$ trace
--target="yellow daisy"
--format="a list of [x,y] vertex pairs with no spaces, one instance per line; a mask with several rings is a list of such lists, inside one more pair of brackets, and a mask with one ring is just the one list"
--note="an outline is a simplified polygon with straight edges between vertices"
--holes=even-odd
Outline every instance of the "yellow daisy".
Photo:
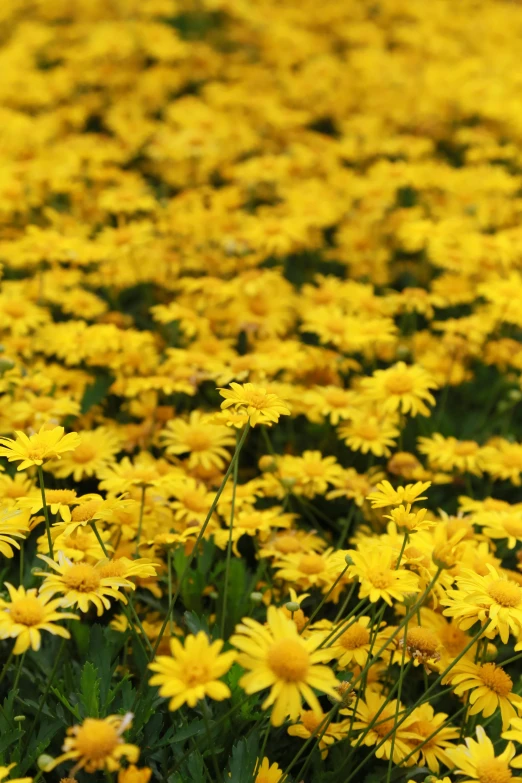
[[429,390],[437,388],[437,384],[426,370],[418,365],[408,366],[402,361],[384,370],[376,370],[370,378],[364,378],[361,385],[362,389],[368,400],[378,403],[383,412],[392,413],[397,411],[414,416],[418,415],[429,416],[430,412],[428,405],[435,405],[435,399]]
[[228,426],[211,423],[208,417],[198,411],[192,411],[187,420],[180,418],[170,420],[160,434],[166,447],[166,453],[178,456],[188,455],[188,468],[192,469],[199,466],[207,469],[213,466],[222,470],[232,457],[230,452],[226,447],[235,445],[235,438]]
[[232,406],[237,410],[243,410],[247,413],[252,428],[261,423],[270,426],[278,421],[281,415],[290,415],[290,410],[286,402],[276,395],[268,393],[264,387],[250,383],[240,384],[232,382],[229,389],[219,389],[221,395],[225,398],[220,407],[224,410]]
[[522,709],[522,697],[513,691],[513,681],[503,668],[493,663],[476,664],[469,660],[461,660],[453,666],[451,670],[442,682],[451,684],[456,695],[461,696],[469,691],[469,714],[482,714],[484,718],[490,717],[499,707],[502,717],[502,728],[506,729],[511,719],[516,716]]
[[24,653],[29,647],[36,651],[40,649],[41,641],[40,631],[44,630],[63,637],[69,640],[70,634],[66,629],[56,624],[56,620],[79,619],[77,615],[66,612],[59,613],[56,609],[62,605],[61,599],[50,601],[52,596],[38,593],[36,589],[27,590],[22,586],[16,588],[6,581],[5,585],[9,593],[10,602],[0,599],[0,639],[17,638],[12,652],[16,655]]
[[458,783],[509,783],[514,778],[510,769],[512,760],[516,761],[521,758],[514,759],[516,751],[512,742],[508,742],[506,748],[496,757],[493,743],[482,726],[478,726],[476,730],[477,741],[467,737],[464,744],[454,748],[449,748],[446,752],[450,761],[456,768],[456,773],[465,776]]
[[18,471],[34,465],[39,466],[52,459],[61,459],[63,454],[77,449],[82,441],[77,433],[72,432],[65,435],[63,426],[48,430],[43,424],[39,432],[29,437],[22,431],[17,431],[15,439],[4,437],[0,438],[0,456],[8,457],[8,462],[19,461]]
[[95,475],[98,470],[114,460],[115,456],[121,448],[121,439],[118,433],[106,427],[99,427],[92,430],[81,431],[81,444],[69,455],[59,463],[52,463],[48,469],[58,478],[65,478],[71,475],[75,482]]

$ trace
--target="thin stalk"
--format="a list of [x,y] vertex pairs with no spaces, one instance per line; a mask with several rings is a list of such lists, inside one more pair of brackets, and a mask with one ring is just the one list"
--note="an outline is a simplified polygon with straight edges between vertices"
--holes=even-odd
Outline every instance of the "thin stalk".
[[16,673],[13,688],[16,692],[19,682],[24,661],[26,653],[25,650],[19,657],[17,663]]
[[318,648],[319,650],[323,647],[329,647],[346,631],[358,620],[359,610],[363,607],[362,611],[366,611],[367,599],[363,597],[352,611],[344,624],[340,628],[335,628],[321,643]]
[[352,597],[358,583],[356,579],[355,579],[350,589],[334,620],[334,624],[338,622],[343,615]]
[[[168,577],[168,586],[169,602],[172,596],[172,558],[170,546],[167,550]],[[172,638],[173,630],[173,620],[171,615],[169,621],[169,634]]]
[[215,752],[214,743],[212,737],[209,719],[209,710],[205,698],[202,702],[202,714],[209,745],[216,781],[221,781],[222,777]]
[[[398,687],[394,723],[395,727],[398,723],[400,703],[402,692],[402,686],[405,673],[405,660],[407,640],[407,632],[408,624],[406,623],[404,627],[403,644],[401,663],[401,668],[398,683]],[[390,783],[391,778],[396,736],[396,732],[392,733],[390,755],[387,773],[386,783]]]
[[[221,639],[225,637],[226,612],[227,606],[230,566],[232,553],[233,529],[235,511],[236,491],[238,479],[239,458],[235,460],[233,472],[233,484],[229,528],[229,532],[227,544],[225,572],[224,577],[223,598],[222,607],[221,630]],[[236,433],[236,448],[239,441],[238,433]]]
[[136,545],[135,556],[138,557],[139,555],[139,548],[141,537],[145,503],[146,487],[144,483],[141,492],[141,499],[139,516],[137,532],[136,541]]
[[309,744],[316,738],[323,728],[325,731],[342,704],[338,703],[326,714],[323,720],[312,732],[310,736],[301,747],[289,764],[286,770],[276,783],[285,783],[291,769],[297,762],[301,758]]
[[261,749],[255,765],[253,776],[253,781],[255,781],[259,768],[262,763],[270,732],[271,726],[270,719],[267,724],[263,741]]
[[43,506],[45,521],[48,544],[49,550],[49,555],[51,559],[54,559],[53,544],[52,540],[48,506],[47,506],[45,494],[45,488],[43,475],[43,471],[41,465],[38,465],[37,468]]
[[351,524],[355,515],[357,507],[354,501],[348,515],[343,525],[336,549],[342,549],[345,541],[348,536],[350,530]]
[[12,649],[0,673],[0,684],[2,683],[7,673],[9,667],[12,661],[14,655]]
[[334,582],[328,591],[324,596],[314,611],[310,616],[301,630],[299,634],[303,634],[308,627],[321,609],[332,593],[348,569],[348,563],[339,575]]

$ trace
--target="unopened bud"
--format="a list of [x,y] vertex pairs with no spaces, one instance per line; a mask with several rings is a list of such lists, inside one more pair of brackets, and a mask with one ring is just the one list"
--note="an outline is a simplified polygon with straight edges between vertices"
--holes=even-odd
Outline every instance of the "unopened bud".
[[285,604],[285,607],[289,612],[294,613],[299,610],[300,607],[298,603],[294,601],[290,601]]
[[522,398],[522,393],[520,390],[516,389],[511,389],[508,394],[508,398],[513,401],[516,402],[520,401]]
[[418,594],[416,593],[409,593],[404,595],[403,601],[406,606],[411,606],[415,604],[418,599]]
[[258,604],[260,604],[263,600],[263,596],[261,592],[252,592],[250,595],[250,599],[253,603]]
[[217,600],[219,596],[219,594],[214,590],[209,593],[209,597],[214,600]]
[[0,360],[0,374],[12,369],[15,365],[15,364],[12,360],[5,358],[1,359]]
[[16,715],[18,716],[14,716],[13,720],[17,722],[22,722],[26,720],[26,716],[22,715]]
[[259,459],[258,463],[259,469],[263,472],[275,472],[277,469],[277,463],[275,458],[271,455],[264,455]]
[[39,769],[43,771],[47,771],[48,767],[54,762],[54,758],[47,754],[43,754],[38,757],[37,761],[37,765]]
[[350,554],[347,554],[345,557],[345,561],[348,566],[354,565],[354,562]]

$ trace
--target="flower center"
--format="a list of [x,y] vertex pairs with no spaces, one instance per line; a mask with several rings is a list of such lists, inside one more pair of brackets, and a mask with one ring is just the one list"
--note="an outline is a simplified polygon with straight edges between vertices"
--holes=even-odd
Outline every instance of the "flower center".
[[274,545],[275,549],[283,553],[295,553],[301,551],[302,547],[297,537],[288,535],[283,535],[275,540]]
[[376,734],[381,738],[385,736],[394,729],[395,723],[394,719],[384,720],[385,716],[380,715],[376,723],[373,728]]
[[36,446],[27,448],[27,458],[31,460],[43,460],[45,453],[45,446]]
[[269,666],[277,677],[288,682],[295,682],[304,681],[308,673],[309,667],[309,656],[307,651],[303,645],[299,640],[290,638],[278,641],[270,648],[267,661]]
[[480,762],[476,766],[476,774],[480,783],[509,783],[513,780],[513,776],[507,765],[507,762],[497,758],[498,759],[490,759]]
[[189,687],[194,687],[198,685],[204,684],[209,681],[209,673],[208,668],[206,665],[196,662],[187,662],[183,674],[184,683]]
[[455,454],[459,456],[467,456],[475,454],[478,450],[478,444],[473,441],[464,441],[455,444],[454,447]]
[[311,575],[321,573],[325,568],[325,564],[323,558],[317,554],[303,555],[299,562],[299,571],[305,574]]
[[408,374],[401,372],[389,376],[386,381],[386,389],[390,394],[399,395],[410,393],[413,389],[413,383],[411,378]]
[[356,623],[342,634],[338,641],[346,650],[355,650],[368,644],[370,640],[370,634],[369,630],[358,623]]
[[91,520],[101,505],[99,501],[94,500],[92,501],[88,501],[79,505],[72,511],[71,516],[72,521],[77,522],[86,522]]
[[518,519],[510,517],[502,521],[504,529],[508,534],[513,536],[518,537],[522,536],[522,519]]
[[425,655],[431,656],[435,653],[439,645],[439,641],[435,633],[427,629],[419,627],[414,627],[408,630],[406,638],[407,649],[415,650]]
[[51,489],[45,491],[46,501],[48,505],[59,503],[65,504],[69,504],[75,500],[77,496],[76,490]]
[[380,589],[385,589],[389,588],[392,582],[392,574],[390,571],[384,572],[380,570],[376,569],[370,569],[367,574],[367,578],[375,588]]
[[85,464],[87,463],[97,456],[97,449],[92,445],[88,443],[81,443],[75,450],[72,454],[73,461],[80,464]]
[[119,577],[123,577],[127,568],[120,558],[110,561],[99,567],[97,570],[99,574],[100,578]]
[[120,741],[115,728],[109,724],[102,720],[92,719],[87,718],[78,730],[76,736],[75,745],[81,757],[94,760],[100,760],[105,758],[111,754],[116,748]]
[[208,509],[208,504],[205,499],[198,491],[188,491],[183,496],[183,505],[190,510],[194,512],[200,512],[204,511]]
[[311,733],[315,731],[319,725],[321,721],[316,715],[313,711],[309,710],[301,712],[301,721],[304,727]]
[[63,580],[68,588],[82,592],[91,592],[97,589],[100,584],[100,574],[93,566],[86,564],[78,564],[70,567],[63,576]]
[[489,586],[488,591],[489,596],[497,603],[504,607],[513,607],[518,606],[522,599],[522,589],[511,581],[498,579]]
[[267,407],[267,396],[265,392],[253,392],[247,396],[247,401],[248,405],[257,409],[262,409]]
[[501,697],[505,697],[511,692],[513,683],[511,678],[509,676],[501,667],[497,667],[494,663],[488,663],[481,665],[479,677],[483,680],[484,685]]
[[36,597],[32,596],[25,596],[14,601],[10,609],[11,618],[17,623],[28,626],[33,626],[37,625],[43,620],[45,612],[43,607]]
[[376,424],[369,422],[360,422],[355,429],[357,435],[363,439],[369,441],[378,439],[380,432],[378,427]]

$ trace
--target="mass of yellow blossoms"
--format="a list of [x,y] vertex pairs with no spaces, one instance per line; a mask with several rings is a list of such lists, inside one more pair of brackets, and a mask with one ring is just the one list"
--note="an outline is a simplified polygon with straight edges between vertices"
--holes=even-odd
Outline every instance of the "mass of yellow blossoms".
[[522,778],[522,2],[505,0],[1,0],[0,25],[0,781],[24,783],[507,783]]

